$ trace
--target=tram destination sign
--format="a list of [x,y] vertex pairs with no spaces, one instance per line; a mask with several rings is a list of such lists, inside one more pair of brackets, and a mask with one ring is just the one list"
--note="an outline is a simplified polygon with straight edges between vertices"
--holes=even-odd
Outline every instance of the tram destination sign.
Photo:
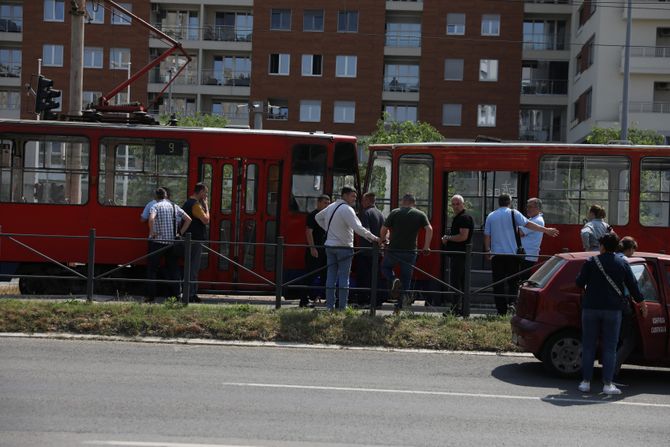
[[183,155],[184,143],[178,140],[156,140],[155,147],[155,155],[181,156]]

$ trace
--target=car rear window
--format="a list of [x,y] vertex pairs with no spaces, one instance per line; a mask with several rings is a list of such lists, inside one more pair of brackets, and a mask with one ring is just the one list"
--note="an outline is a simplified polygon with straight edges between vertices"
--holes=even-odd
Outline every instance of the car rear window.
[[631,268],[636,279],[638,283],[639,288],[645,301],[658,301],[658,297],[656,288],[653,280],[647,268],[646,269],[644,264],[631,264]]
[[555,256],[546,261],[529,279],[528,282],[531,287],[543,288],[549,281],[562,267],[567,261],[561,257]]

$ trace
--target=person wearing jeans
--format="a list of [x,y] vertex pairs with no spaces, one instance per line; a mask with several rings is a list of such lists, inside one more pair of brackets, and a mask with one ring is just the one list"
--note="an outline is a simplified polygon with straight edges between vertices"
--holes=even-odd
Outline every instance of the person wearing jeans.
[[576,280],[577,286],[586,290],[582,299],[582,381],[577,388],[582,392],[589,392],[593,373],[593,364],[595,359],[598,336],[601,340],[601,350],[603,393],[610,395],[622,394],[613,382],[616,360],[616,349],[619,336],[623,305],[628,305],[623,294],[624,286],[629,290],[630,294],[637,302],[641,302],[640,310],[642,317],[646,317],[646,306],[634,275],[626,259],[615,254],[619,244],[619,237],[613,232],[608,232],[599,239],[600,255],[589,258],[584,264]]
[[374,242],[379,242],[379,238],[362,226],[353,208],[357,197],[356,189],[346,186],[341,189],[341,198],[332,203],[327,207],[316,214],[315,220],[326,232],[325,248],[328,263],[326,285],[326,305],[329,310],[333,310],[335,306],[335,284],[338,288],[339,310],[346,309],[349,293],[349,276],[353,255],[354,232],[369,241]]

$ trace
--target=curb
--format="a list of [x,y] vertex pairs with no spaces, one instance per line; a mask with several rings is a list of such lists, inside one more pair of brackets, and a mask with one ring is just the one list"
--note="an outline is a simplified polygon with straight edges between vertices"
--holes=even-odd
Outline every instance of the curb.
[[189,338],[132,337],[128,336],[111,336],[63,333],[0,333],[0,338],[27,338],[69,340],[133,342],[155,344],[176,344],[214,346],[255,347],[294,349],[339,350],[385,352],[413,353],[424,354],[493,356],[510,357],[534,357],[529,353],[502,352],[437,350],[376,347],[311,344],[287,342],[241,341],[211,340],[211,339]]

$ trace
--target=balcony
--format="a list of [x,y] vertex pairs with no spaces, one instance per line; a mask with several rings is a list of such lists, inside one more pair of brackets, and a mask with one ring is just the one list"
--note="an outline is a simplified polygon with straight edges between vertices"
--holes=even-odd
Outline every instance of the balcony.
[[423,0],[386,0],[386,11],[423,11]]
[[629,102],[629,113],[643,113],[666,114],[670,114],[670,102]]
[[527,13],[561,14],[570,15],[572,12],[572,6],[573,2],[569,0],[524,0],[524,12]]
[[[670,7],[668,7],[667,3],[656,0],[636,0],[633,2],[632,15],[633,20],[652,20],[657,21],[670,20]],[[622,13],[622,17],[625,21],[628,17],[627,4],[627,0],[621,0]]]
[[533,80],[522,80],[521,87],[521,95],[567,95],[567,80],[558,80],[537,79]]
[[[670,74],[670,47],[659,47],[650,46],[646,47],[630,47],[630,72],[633,74],[650,74],[665,75]],[[620,71],[622,74],[624,70],[625,54],[625,47],[621,47],[621,54]]]
[[419,92],[419,79],[415,77],[407,77],[399,76],[401,77],[384,78],[383,91],[390,92]]
[[566,51],[565,36],[558,36],[557,34],[535,33],[524,33],[523,38],[523,50],[548,51],[548,50],[555,51]]
[[201,85],[216,85],[223,86],[246,87],[250,87],[250,79],[251,73],[248,71],[239,72],[229,71],[202,70],[201,75]]
[[629,122],[639,123],[640,128],[644,128],[658,130],[666,130],[670,117],[670,102],[629,102]]

